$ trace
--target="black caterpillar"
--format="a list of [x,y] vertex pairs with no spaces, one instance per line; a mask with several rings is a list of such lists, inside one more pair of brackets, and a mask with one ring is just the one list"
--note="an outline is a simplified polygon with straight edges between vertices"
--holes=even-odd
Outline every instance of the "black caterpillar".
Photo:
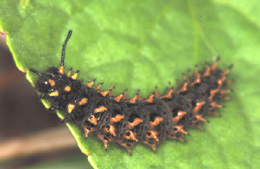
[[100,91],[101,83],[95,89],[91,88],[95,81],[95,79],[85,86],[80,80],[76,80],[78,75],[79,70],[72,75],[71,68],[67,75],[64,72],[65,47],[72,33],[70,29],[63,45],[62,51],[60,68],[51,67],[44,72],[40,72],[34,69],[29,70],[39,76],[34,89],[41,93],[41,97],[50,101],[52,110],[58,110],[66,113],[63,121],[81,125],[87,138],[89,133],[95,134],[104,144],[106,150],[109,142],[116,143],[125,148],[131,154],[130,148],[139,142],[148,145],[154,150],[162,142],[168,138],[183,141],[183,135],[188,134],[185,130],[189,127],[196,127],[201,129],[200,123],[208,121],[204,119],[206,115],[217,115],[216,110],[222,106],[218,103],[228,97],[224,95],[232,91],[225,89],[229,82],[226,78],[230,71],[232,64],[227,70],[223,71],[217,68],[218,58],[212,65],[206,64],[204,70],[199,71],[197,65],[195,68],[195,73],[189,72],[189,78],[184,76],[184,82],[180,83],[179,88],[175,89],[169,84],[169,90],[164,95],[160,95],[157,89],[146,99],[141,98],[140,91],[130,100],[128,99],[125,91],[117,97],[113,96],[114,87],[106,91]]

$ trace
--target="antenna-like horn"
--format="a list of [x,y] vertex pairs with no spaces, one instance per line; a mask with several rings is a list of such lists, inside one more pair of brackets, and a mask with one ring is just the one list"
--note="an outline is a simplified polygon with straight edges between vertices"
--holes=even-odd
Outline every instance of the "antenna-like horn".
[[69,31],[65,40],[63,44],[61,58],[61,62],[60,66],[59,71],[60,74],[64,74],[64,64],[65,54],[65,50],[67,43],[71,36],[72,32],[72,30],[69,30]]

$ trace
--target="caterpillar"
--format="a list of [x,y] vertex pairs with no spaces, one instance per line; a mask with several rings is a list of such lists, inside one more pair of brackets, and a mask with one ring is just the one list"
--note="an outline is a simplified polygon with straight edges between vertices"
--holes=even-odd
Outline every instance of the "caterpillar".
[[201,123],[206,122],[205,116],[210,115],[218,115],[217,110],[222,107],[219,102],[229,98],[225,95],[232,91],[226,88],[230,81],[226,79],[233,65],[230,65],[227,70],[223,71],[217,67],[219,56],[213,64],[206,63],[204,68],[201,72],[195,65],[195,73],[189,71],[189,77],[183,75],[184,81],[175,89],[169,82],[169,89],[165,94],[160,95],[156,86],[154,92],[147,98],[141,98],[140,89],[132,99],[127,99],[127,90],[116,96],[112,95],[115,87],[113,87],[105,91],[100,90],[102,83],[93,88],[94,80],[85,85],[77,78],[79,71],[73,73],[71,68],[66,75],[64,71],[65,49],[67,44],[72,34],[72,30],[69,30],[68,34],[64,42],[62,49],[60,67],[50,67],[44,73],[31,68],[28,70],[38,75],[38,79],[35,84],[35,90],[39,93],[41,98],[49,100],[51,104],[51,110],[56,110],[66,113],[63,121],[76,124],[81,125],[87,139],[90,133],[96,136],[102,141],[106,151],[109,143],[114,143],[124,148],[131,154],[131,148],[138,143],[146,144],[155,151],[157,146],[165,140],[170,139],[184,141],[183,137],[187,132],[187,127],[194,127],[202,129]]

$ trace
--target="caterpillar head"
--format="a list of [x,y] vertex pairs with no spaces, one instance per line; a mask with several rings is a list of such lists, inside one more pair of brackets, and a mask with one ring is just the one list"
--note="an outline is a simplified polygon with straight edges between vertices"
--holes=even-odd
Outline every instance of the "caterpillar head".
[[56,84],[59,78],[60,80],[61,76],[63,76],[58,73],[58,69],[54,67],[49,68],[49,69],[42,73],[36,70],[32,69],[29,70],[39,76],[37,81],[36,82],[35,87],[37,91],[44,94],[47,93],[52,93],[55,89]]
[[[62,79],[61,77],[65,76],[64,73],[64,64],[65,54],[65,50],[67,43],[71,36],[72,32],[73,31],[69,30],[68,34],[65,40],[62,48],[61,61],[60,68],[52,67],[42,73],[36,70],[31,68],[30,71],[38,75],[39,77],[36,83],[36,87],[35,85],[36,90],[40,92],[40,93],[47,94],[48,92],[49,96],[55,96],[59,93],[55,92],[55,90],[57,83],[59,83],[60,79]],[[77,76],[77,75],[78,74],[74,75]]]

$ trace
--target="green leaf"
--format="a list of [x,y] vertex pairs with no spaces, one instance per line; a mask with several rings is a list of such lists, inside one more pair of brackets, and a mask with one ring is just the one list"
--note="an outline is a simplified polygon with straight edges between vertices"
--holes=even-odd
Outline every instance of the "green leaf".
[[[186,143],[168,140],[158,147],[157,152],[153,152],[150,148],[139,144],[134,148],[132,157],[124,150],[119,149],[114,145],[109,145],[107,153],[97,138],[89,137],[86,141],[80,127],[68,124],[83,153],[92,153],[88,157],[91,164],[96,168],[258,168],[260,164],[260,109],[258,105],[260,101],[259,79],[260,67],[260,56],[259,47],[260,41],[259,2],[254,0],[245,1],[221,0],[166,0],[162,1],[154,0],[145,1],[133,0],[129,1],[117,0],[78,0],[70,1],[48,0],[44,1],[38,0],[1,0],[0,21],[1,29],[7,33],[7,42],[12,52],[18,68],[23,71],[33,68],[42,71],[51,66],[59,66],[61,49],[64,40],[69,29],[73,29],[73,35],[67,46],[65,66],[67,71],[71,66],[76,70],[80,70],[79,78],[87,82],[95,78],[100,82],[105,82],[103,90],[116,84],[116,94],[122,92],[125,88],[129,88],[129,99],[140,88],[143,96],[145,97],[154,90],[154,85],[158,86],[161,93],[166,91],[168,80],[174,84],[176,79],[180,77],[183,72],[197,64],[202,67],[205,60],[212,61],[219,54],[221,58],[220,66],[224,69],[230,64],[235,63],[230,78],[236,81],[230,86],[235,92],[231,94],[232,100],[224,103],[226,108],[219,110],[223,117],[207,117],[212,122],[203,125],[206,131],[201,131],[194,129],[189,129],[191,136],[185,137]],[[28,81],[35,82],[36,76],[31,73],[27,73]]]

